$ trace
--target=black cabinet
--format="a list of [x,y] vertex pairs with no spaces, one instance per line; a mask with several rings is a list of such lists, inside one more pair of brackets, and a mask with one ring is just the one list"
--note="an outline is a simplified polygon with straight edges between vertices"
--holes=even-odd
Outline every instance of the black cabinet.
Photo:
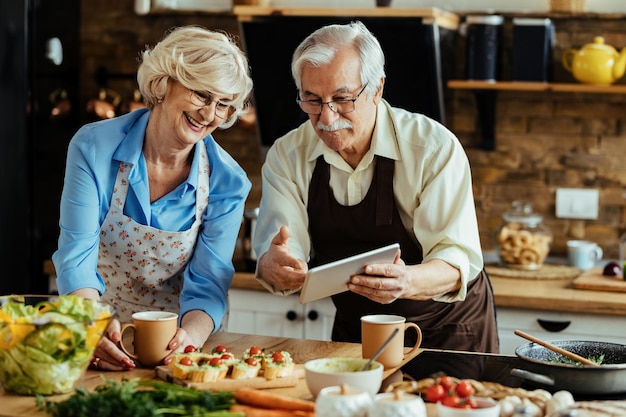
[[262,146],[269,146],[278,138],[308,119],[296,104],[297,91],[290,70],[292,54],[301,41],[315,30],[325,25],[336,23],[344,24],[356,20],[362,21],[380,41],[386,58],[385,70],[387,75],[384,97],[391,105],[427,115],[445,124],[444,87],[447,80],[448,69],[454,68],[453,53],[455,30],[448,29],[415,16],[402,17],[350,16],[299,16],[267,15],[239,21],[245,49],[249,58],[254,86],[254,97],[257,115],[258,130]]
[[0,127],[2,125],[0,163],[0,190],[2,197],[0,216],[0,231],[2,242],[0,253],[0,294],[13,293],[45,293],[48,289],[47,277],[43,276],[43,263],[56,248],[58,236],[59,203],[63,180],[67,145],[79,125],[78,90],[80,0],[11,0],[0,2],[0,98]]

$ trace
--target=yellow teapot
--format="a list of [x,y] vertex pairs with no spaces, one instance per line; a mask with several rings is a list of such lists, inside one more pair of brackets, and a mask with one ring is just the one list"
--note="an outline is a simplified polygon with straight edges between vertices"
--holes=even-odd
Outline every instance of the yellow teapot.
[[624,75],[626,68],[626,47],[619,52],[613,47],[604,43],[604,38],[600,36],[596,36],[593,43],[584,45],[579,51],[572,48],[565,51],[562,57],[562,62],[565,69],[573,74],[576,79],[583,83],[598,85],[609,85],[617,81]]

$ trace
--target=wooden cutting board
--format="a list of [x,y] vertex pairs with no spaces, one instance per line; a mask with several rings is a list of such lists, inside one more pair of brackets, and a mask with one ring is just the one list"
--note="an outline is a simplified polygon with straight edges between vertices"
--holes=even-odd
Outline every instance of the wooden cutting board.
[[621,277],[608,277],[602,275],[602,268],[593,268],[584,272],[572,281],[573,288],[589,290],[607,291],[616,292],[626,292],[626,281]]
[[154,371],[157,377],[168,382],[184,386],[203,390],[218,391],[233,391],[238,388],[245,387],[260,389],[293,387],[297,385],[299,379],[304,378],[304,368],[302,364],[296,364],[293,374],[287,377],[278,378],[269,380],[262,376],[246,379],[233,379],[229,377],[223,379],[215,382],[195,382],[188,380],[184,380],[174,377],[171,370],[166,366],[157,366]]

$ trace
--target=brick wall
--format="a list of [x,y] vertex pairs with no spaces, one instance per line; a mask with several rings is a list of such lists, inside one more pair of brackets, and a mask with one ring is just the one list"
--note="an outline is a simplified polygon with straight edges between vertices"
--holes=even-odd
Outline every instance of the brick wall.
[[[465,90],[454,90],[447,110],[449,114],[449,126],[458,136],[466,148],[473,171],[474,189],[482,243],[485,249],[493,248],[493,236],[501,221],[501,214],[508,210],[513,199],[524,199],[532,202],[536,211],[544,215],[544,220],[554,234],[552,253],[565,254],[567,239],[587,239],[596,241],[604,248],[606,257],[617,257],[617,241],[626,224],[626,95],[614,94],[561,93],[498,91],[496,100],[495,151],[481,150],[481,130],[476,121],[477,114],[473,93]],[[579,17],[552,15],[557,34],[554,52],[554,82],[576,82],[571,74],[564,69],[561,63],[562,53],[569,48],[578,48],[592,41],[594,36],[603,35],[607,44],[620,48],[626,47],[626,34],[623,16],[584,15]],[[557,219],[555,215],[555,194],[558,187],[575,188],[592,188],[600,190],[599,215],[597,221]],[[505,16],[502,80],[511,80],[512,16]],[[459,38],[458,62],[463,62],[463,38]],[[463,65],[459,65],[458,77],[463,78]]]
[[[608,256],[617,256],[617,238],[626,226],[625,192],[626,176],[626,95],[565,93],[538,93],[503,91],[497,92],[496,147],[493,151],[481,150],[481,133],[476,120],[476,110],[473,93],[461,90],[449,91],[447,102],[448,125],[456,133],[466,149],[473,169],[474,187],[482,243],[485,250],[493,249],[493,237],[501,222],[501,216],[515,199],[526,199],[533,202],[535,209],[545,216],[545,222],[554,232],[553,254],[563,254],[566,240],[572,238],[590,239],[599,242]],[[131,1],[123,0],[96,1],[82,0],[81,45],[81,90],[83,103],[98,93],[95,75],[98,68],[105,67],[110,74],[107,85],[127,98],[131,97],[136,84],[134,77],[138,53],[147,44],[152,45],[159,40],[167,29],[175,25],[197,24],[238,35],[238,25],[233,15],[203,13],[134,15]],[[623,16],[604,16],[586,15],[578,17],[553,15],[557,33],[557,45],[554,52],[554,81],[559,82],[574,82],[572,76],[561,67],[560,58],[564,50],[590,42],[596,34],[605,36],[606,42],[619,48],[626,46],[626,33]],[[237,125],[229,130],[215,132],[216,139],[235,157],[248,173],[253,185],[247,206],[256,207],[260,198],[260,170],[263,158],[254,128]],[[564,220],[555,218],[555,192],[557,187],[580,188],[595,188],[600,190],[600,212],[597,221]],[[504,35],[503,79],[510,79],[511,16],[506,16]],[[462,78],[464,45],[463,38],[458,38],[457,78]]]

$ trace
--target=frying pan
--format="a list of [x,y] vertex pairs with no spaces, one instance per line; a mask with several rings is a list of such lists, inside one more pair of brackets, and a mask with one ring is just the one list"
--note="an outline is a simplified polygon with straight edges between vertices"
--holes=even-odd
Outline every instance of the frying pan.
[[587,358],[605,356],[601,366],[574,364],[562,362],[564,357],[538,344],[532,342],[518,347],[514,353],[524,362],[523,370],[514,369],[511,374],[545,385],[551,391],[567,390],[575,394],[589,395],[626,393],[626,345],[611,343],[591,341],[556,341],[551,343],[556,346]]

